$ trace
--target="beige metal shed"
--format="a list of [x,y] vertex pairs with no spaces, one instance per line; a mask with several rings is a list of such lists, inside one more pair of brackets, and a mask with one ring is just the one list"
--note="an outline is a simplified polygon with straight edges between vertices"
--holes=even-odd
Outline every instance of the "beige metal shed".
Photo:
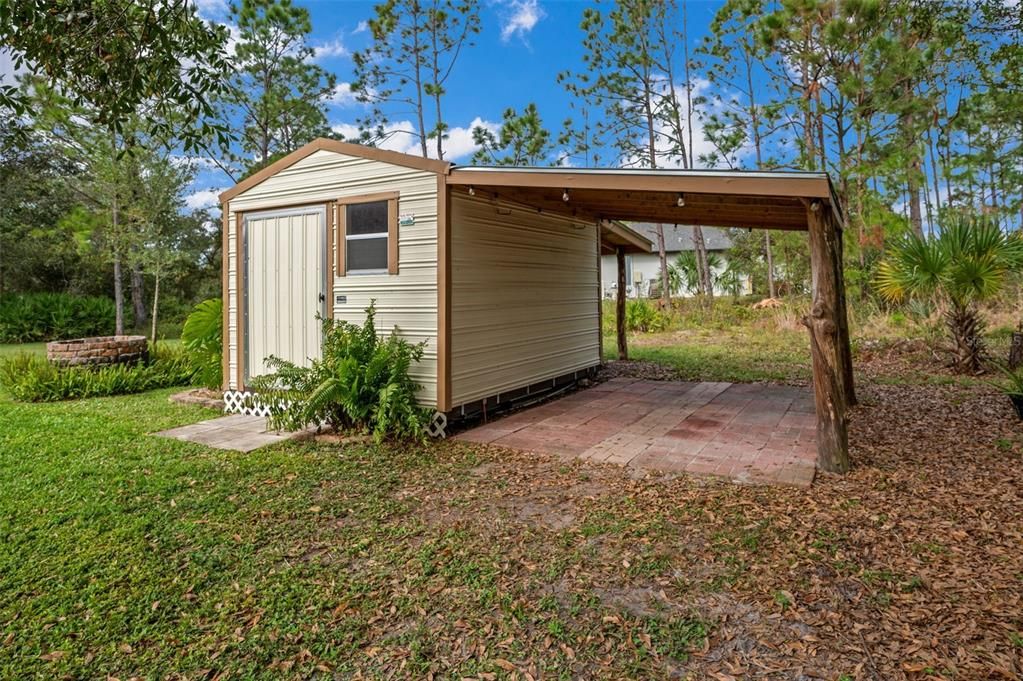
[[[841,272],[841,218],[828,176],[820,173],[761,173],[709,171],[454,167],[449,163],[320,138],[222,193],[225,320],[224,386],[229,400],[239,403],[249,378],[263,372],[263,359],[272,353],[300,363],[320,351],[315,314],[359,322],[371,300],[376,300],[380,328],[395,327],[411,341],[426,341],[426,355],[414,372],[424,404],[443,414],[461,413],[583,376],[601,363],[601,253],[650,252],[651,243],[619,221],[627,220],[809,231],[814,275],[814,307],[807,319],[811,332],[819,418],[826,422],[819,442],[829,461],[835,452],[845,461],[845,405],[854,400]],[[619,300],[619,350],[624,353],[623,298]]]

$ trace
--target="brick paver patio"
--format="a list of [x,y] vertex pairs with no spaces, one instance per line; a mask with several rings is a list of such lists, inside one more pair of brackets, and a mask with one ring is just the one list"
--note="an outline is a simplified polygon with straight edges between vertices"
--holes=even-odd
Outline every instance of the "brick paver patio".
[[455,439],[617,464],[646,470],[722,476],[745,482],[810,486],[815,473],[815,415],[810,389],[786,386],[713,382],[696,383],[618,378],[457,434]]

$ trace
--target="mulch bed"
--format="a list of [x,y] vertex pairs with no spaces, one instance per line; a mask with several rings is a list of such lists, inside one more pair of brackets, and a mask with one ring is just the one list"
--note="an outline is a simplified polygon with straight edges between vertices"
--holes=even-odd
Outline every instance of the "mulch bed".
[[[852,471],[846,476],[820,475],[811,490],[746,486],[679,476],[632,478],[623,469],[452,443],[441,448],[451,457],[471,455],[482,460],[471,481],[408,480],[431,526],[473,532],[479,547],[498,548],[507,556],[496,585],[526,601],[546,598],[579,635],[574,642],[561,642],[539,627],[510,631],[476,621],[458,636],[437,625],[438,660],[469,641],[504,657],[501,667],[519,678],[540,678],[537,668],[545,656],[558,655],[577,677],[621,678],[623,661],[648,644],[656,675],[698,679],[1023,679],[1023,431],[1007,399],[984,385],[906,385],[867,380],[859,388],[861,403],[851,414]],[[669,622],[691,616],[708,623],[708,638],[684,660],[673,658],[642,633],[651,616]],[[867,367],[864,376],[885,375],[885,367]],[[657,370],[620,366],[618,372]]]

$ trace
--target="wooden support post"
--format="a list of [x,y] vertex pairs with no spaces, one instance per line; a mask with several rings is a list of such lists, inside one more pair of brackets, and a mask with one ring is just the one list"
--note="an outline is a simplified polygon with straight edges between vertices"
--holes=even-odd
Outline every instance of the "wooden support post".
[[803,321],[810,333],[817,428],[818,466],[824,471],[844,473],[849,469],[845,376],[840,313],[844,313],[841,297],[842,282],[837,261],[841,251],[837,240],[840,235],[819,201],[812,201],[807,207],[807,216],[812,279],[812,309]]
[[849,331],[844,274],[844,235],[840,224],[832,212],[828,214],[836,237],[837,248],[836,261],[839,306],[837,312],[839,328],[839,341],[842,358],[843,383],[845,391],[846,406],[853,406],[857,405]]
[[616,248],[617,272],[616,326],[617,334],[618,360],[628,360],[628,354],[626,332],[626,280],[625,253],[622,247]]

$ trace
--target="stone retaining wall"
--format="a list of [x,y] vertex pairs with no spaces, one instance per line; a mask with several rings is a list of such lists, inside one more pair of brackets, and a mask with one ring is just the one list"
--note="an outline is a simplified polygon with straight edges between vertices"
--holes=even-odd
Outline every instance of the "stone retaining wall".
[[145,336],[108,336],[56,341],[47,344],[47,358],[52,363],[63,366],[129,364],[148,359],[147,340]]

